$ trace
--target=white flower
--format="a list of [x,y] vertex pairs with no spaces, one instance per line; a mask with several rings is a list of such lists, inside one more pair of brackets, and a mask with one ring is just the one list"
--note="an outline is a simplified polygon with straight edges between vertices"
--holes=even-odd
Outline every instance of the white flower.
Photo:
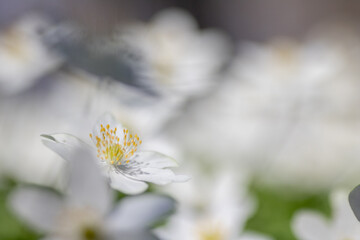
[[70,156],[72,160],[70,164],[70,171],[68,185],[63,197],[52,191],[34,187],[20,187],[13,192],[10,196],[10,205],[16,214],[30,226],[42,233],[47,235],[46,240],[101,240],[110,240],[123,239],[142,240],[157,239],[151,234],[150,226],[170,212],[174,206],[174,202],[169,198],[152,194],[146,194],[134,197],[128,197],[123,199],[119,204],[113,205],[113,195],[101,173],[100,169],[91,155],[87,152],[79,151]]
[[89,135],[93,142],[93,146],[88,146],[85,142],[71,135],[65,134],[42,135],[44,144],[59,154],[65,159],[69,159],[69,155],[75,149],[80,146],[85,146],[97,156],[99,163],[102,167],[105,173],[110,179],[112,187],[128,194],[137,194],[146,190],[148,186],[147,182],[164,185],[173,182],[182,182],[188,180],[188,177],[183,175],[176,175],[168,168],[177,166],[177,162],[173,159],[160,153],[149,151],[138,151],[142,141],[139,136],[128,131],[128,129],[123,128],[121,124],[116,122],[111,115],[105,114],[100,119],[93,129],[93,132]]
[[[360,62],[360,55],[351,49],[356,47],[360,42],[359,36],[339,35],[342,39],[336,39],[328,34],[322,38],[312,36],[300,44],[277,42],[262,46],[252,46],[237,64],[238,68],[237,77],[243,80],[244,85],[252,91],[244,101],[250,102],[252,98],[258,101],[254,108],[257,112],[259,121],[266,132],[260,132],[257,137],[261,145],[256,147],[263,149],[263,155],[257,158],[268,159],[265,169],[263,163],[259,164],[264,182],[280,185],[294,185],[299,188],[315,191],[319,189],[330,189],[336,186],[350,186],[359,181],[358,169],[360,165],[358,147],[360,140],[357,133],[359,116],[358,105],[358,70],[351,69],[351,63]],[[340,47],[344,42],[350,43],[348,51]],[[349,37],[354,41],[343,41]],[[247,61],[252,55],[253,61]]]
[[[308,190],[330,189],[334,186],[351,186],[359,181],[360,154],[357,147],[360,142],[358,131],[359,114],[358,103],[359,75],[357,71],[349,69],[350,63],[360,62],[359,52],[339,51],[341,42],[310,38],[302,43],[291,40],[271,41],[267,44],[253,43],[244,44],[241,52],[236,58],[223,83],[211,96],[188,107],[187,113],[178,118],[172,128],[172,133],[184,148],[186,153],[195,153],[199,156],[214,161],[228,162],[232,165],[251,167],[254,171],[266,184],[289,185]],[[350,49],[356,49],[356,43],[360,44],[360,37],[356,36]]]
[[[153,143],[154,135],[162,129],[164,124],[172,115],[168,105],[155,103],[154,99],[139,90],[114,81],[102,81],[88,74],[76,72],[72,74],[68,73],[62,73],[51,76],[51,81],[42,81],[25,92],[14,96],[2,96],[0,102],[0,172],[22,182],[32,183],[58,187],[61,183],[60,174],[63,168],[64,163],[57,154],[44,146],[39,139],[40,134],[56,132],[70,132],[78,136],[88,136],[89,131],[100,114],[111,111],[125,126],[141,135],[144,140],[144,147]],[[160,152],[170,153],[166,150]]]
[[59,171],[61,171],[63,164],[60,157],[42,144],[39,138],[40,134],[46,132],[63,131],[61,132],[81,131],[81,128],[73,123],[80,118],[86,118],[84,109],[88,106],[87,102],[89,98],[90,85],[85,81],[77,79],[52,78],[51,81],[43,81],[33,88],[21,94],[14,96],[5,96],[0,99],[0,168],[5,174],[22,182],[48,185],[53,186],[59,184]]
[[212,30],[199,31],[195,19],[188,13],[179,9],[168,9],[156,15],[151,22],[147,24],[141,23],[135,24],[124,29],[120,32],[119,41],[129,51],[138,57],[134,62],[137,74],[144,85],[160,94],[167,96],[178,95],[183,95],[187,96],[204,92],[209,86],[213,85],[219,70],[223,65],[228,55],[228,40],[219,32]]
[[349,205],[348,200],[347,192],[343,191],[336,191],[331,194],[332,217],[329,219],[322,215],[313,211],[303,210],[299,211],[294,217],[292,224],[293,231],[298,240],[303,240],[351,240],[360,240],[360,224],[355,217]]
[[180,240],[184,239],[191,240],[229,240],[239,239],[244,240],[260,240],[271,239],[254,233],[243,231],[244,226],[249,216],[253,213],[255,206],[253,199],[250,198],[242,185],[237,182],[234,176],[229,169],[224,171],[219,171],[216,176],[200,178],[201,174],[198,174],[196,179],[184,184],[178,185],[168,189],[168,191],[179,203],[179,207],[176,213],[170,219],[166,226],[156,229],[156,232],[161,239],[168,240]]
[[44,31],[49,27],[47,22],[38,16],[28,16],[21,19],[6,31],[0,34],[0,61],[2,65],[0,72],[0,93],[7,94],[17,93],[30,87],[34,82],[58,67],[61,62],[60,57],[49,51],[49,50],[42,41],[40,31]]
[[98,118],[99,115],[105,112],[111,112],[116,118],[121,120],[121,122],[124,126],[132,129],[146,138],[152,136],[163,128],[166,123],[177,114],[179,102],[177,101],[165,101],[151,94],[144,92],[141,88],[137,88],[123,83],[122,82],[108,79],[99,79],[89,74],[79,71],[73,71],[74,75],[68,77],[77,79],[87,79],[91,84],[91,91],[88,95],[93,95],[97,97],[89,98],[89,112],[91,112],[91,118]]

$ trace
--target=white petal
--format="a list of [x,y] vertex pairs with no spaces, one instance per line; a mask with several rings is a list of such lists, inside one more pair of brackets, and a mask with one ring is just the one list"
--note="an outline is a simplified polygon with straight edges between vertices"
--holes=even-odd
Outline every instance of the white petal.
[[186,182],[190,180],[191,178],[190,176],[184,175],[175,175],[174,180],[173,178],[173,182],[178,183]]
[[42,232],[48,232],[52,231],[56,223],[56,219],[59,214],[61,210],[63,205],[61,199],[56,193],[42,189],[33,187],[23,188],[18,188],[12,192],[9,199],[10,205],[17,216],[19,216],[21,220],[23,220],[32,227]]
[[139,196],[129,197],[122,200],[114,210],[107,221],[106,225],[113,231],[121,231],[128,230],[137,231],[148,228],[152,224],[156,221],[160,219],[170,213],[175,207],[175,202],[168,197],[152,194],[144,194]]
[[139,181],[131,179],[123,175],[124,174],[113,172],[115,171],[110,171],[109,174],[111,187],[126,194],[138,194],[143,192],[149,187],[146,183]]
[[96,159],[87,151],[79,150],[71,156],[70,166],[69,164],[70,170],[68,188],[67,190],[68,196],[67,200],[69,204],[77,206],[89,206],[103,214],[107,213],[112,203],[113,197],[111,190],[108,186],[107,181],[103,175],[99,165],[96,163]]
[[199,227],[199,222],[200,218],[191,210],[187,209],[178,209],[175,215],[170,217],[165,225],[157,228],[154,231],[159,238],[163,240],[183,239],[190,240],[196,240],[200,237],[198,235]]
[[238,240],[272,240],[272,238],[270,237],[264,236],[259,234],[253,233],[244,233],[246,234],[242,234],[241,237],[238,238]]
[[331,239],[332,233],[331,235],[331,230],[329,227],[325,218],[318,214],[310,211],[301,211],[295,215],[292,225],[292,228],[294,233],[299,239],[304,240],[312,240],[327,239]]
[[[333,217],[332,226],[334,229],[338,229],[338,233],[345,235],[350,235],[351,232],[353,236],[359,236],[360,230],[360,225],[350,206],[348,198],[348,191],[338,190],[332,192],[330,196],[332,208],[332,215]],[[350,193],[349,200],[350,198],[351,194]]]
[[134,172],[131,176],[135,178],[140,180],[162,185],[168,184],[172,182],[181,182],[188,181],[190,178],[184,175],[175,175],[173,171],[169,169],[146,168],[141,168],[141,172],[140,173]]
[[175,159],[160,153],[151,151],[142,151],[137,153],[136,153],[132,159],[131,160],[136,162],[141,166],[139,167],[156,168],[178,167],[178,165]]
[[161,12],[154,17],[153,24],[154,25],[159,28],[169,29],[173,29],[173,26],[177,26],[180,31],[185,31],[183,32],[190,31],[197,28],[197,24],[194,18],[187,12],[183,10],[175,8],[171,8]]
[[116,232],[112,234],[111,235],[108,240],[125,240],[123,239],[130,240],[160,240],[154,236],[151,232],[150,230],[143,230],[141,231],[126,231]]
[[49,135],[43,134],[42,136],[41,134],[42,140],[42,142],[49,148],[66,160],[70,160],[69,159],[76,150],[80,148],[85,148],[90,149],[90,146],[78,138],[72,135],[68,134],[53,134]]

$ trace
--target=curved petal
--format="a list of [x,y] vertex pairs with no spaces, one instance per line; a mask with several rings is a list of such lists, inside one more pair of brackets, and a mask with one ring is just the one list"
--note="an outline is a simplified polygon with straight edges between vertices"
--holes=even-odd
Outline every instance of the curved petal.
[[169,169],[146,168],[145,168],[141,168],[141,171],[136,171],[132,173],[131,174],[132,177],[136,179],[162,185],[168,184],[172,182],[184,182],[189,180],[190,179],[188,176],[182,175],[175,175],[173,171]]
[[9,203],[12,209],[16,215],[27,223],[28,225],[41,232],[51,232],[55,226],[56,222],[56,219],[63,208],[63,204],[60,198],[56,193],[39,188],[31,187],[26,188],[21,186],[12,192],[9,198]]
[[140,231],[149,227],[155,222],[159,220],[171,212],[175,207],[175,202],[171,198],[163,196],[152,194],[145,194],[137,196],[124,198],[116,207],[112,212],[112,213],[107,220],[106,226],[108,226],[111,231],[123,231],[127,230],[136,231]]
[[55,152],[59,155],[64,159],[69,161],[72,156],[77,149],[91,149],[91,147],[87,144],[78,138],[74,136],[73,135],[60,133],[61,134],[50,134],[52,135],[43,134],[41,135],[43,144]]
[[99,165],[96,163],[96,159],[87,151],[81,150],[77,150],[70,158],[75,160],[70,161],[69,178],[68,186],[67,191],[68,196],[67,200],[69,204],[77,206],[88,206],[94,209],[103,214],[106,214],[112,204],[113,196],[111,190],[108,185],[106,179],[103,175]]
[[151,151],[142,151],[137,153],[133,156],[131,160],[136,162],[139,166],[140,168],[144,167],[149,168],[161,168],[174,167],[178,167],[178,164],[175,159],[160,153]]
[[292,223],[292,228],[295,235],[296,236],[300,239],[312,240],[327,239],[331,239],[332,235],[331,231],[327,223],[325,218],[318,214],[310,211],[302,211],[298,213],[297,213]]
[[126,194],[139,194],[143,192],[148,188],[147,184],[141,181],[134,180],[123,175],[124,174],[113,172],[115,171],[110,171],[109,174],[111,187]]

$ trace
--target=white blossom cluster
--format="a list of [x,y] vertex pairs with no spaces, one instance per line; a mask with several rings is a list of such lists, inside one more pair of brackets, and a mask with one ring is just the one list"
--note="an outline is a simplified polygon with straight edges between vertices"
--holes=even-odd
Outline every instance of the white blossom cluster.
[[[360,200],[355,189],[350,196],[350,205],[347,197],[351,188],[360,182],[360,111],[358,107],[360,103],[360,34],[353,30],[330,28],[315,31],[302,41],[288,38],[273,39],[265,43],[240,42],[237,51],[227,36],[219,30],[199,28],[194,18],[188,13],[179,9],[168,9],[159,13],[147,22],[136,22],[122,26],[107,40],[89,47],[87,56],[77,44],[72,51],[84,54],[77,63],[69,52],[63,52],[50,44],[58,36],[61,47],[63,39],[53,32],[66,29],[69,25],[57,27],[44,18],[32,16],[22,19],[0,34],[0,182],[10,178],[17,182],[7,198],[7,206],[18,220],[45,240],[157,240],[266,240],[277,239],[273,231],[258,231],[263,227],[254,225],[267,199],[261,199],[253,190],[257,185],[272,189],[294,189],[307,194],[325,193],[329,195],[330,215],[299,207],[291,213],[286,227],[297,240],[360,240],[360,224],[356,219],[359,214]],[[117,69],[132,72],[118,74]],[[271,215],[282,215],[274,209]]]

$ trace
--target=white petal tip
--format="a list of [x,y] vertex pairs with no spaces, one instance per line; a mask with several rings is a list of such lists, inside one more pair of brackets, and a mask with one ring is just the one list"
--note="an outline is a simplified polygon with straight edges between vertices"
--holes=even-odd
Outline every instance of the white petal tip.
[[114,189],[123,193],[130,195],[134,195],[142,193],[146,191],[148,187],[148,184],[142,181],[139,181],[131,179],[121,174],[119,174],[112,172],[109,177],[110,177],[110,186]]
[[145,185],[141,188],[142,187],[138,187],[135,189],[128,189],[121,187],[119,187],[119,186],[115,184],[111,184],[111,186],[113,189],[128,195],[137,195],[145,192],[148,188],[148,184],[144,183],[147,185]]
[[182,182],[186,182],[192,179],[190,178],[192,177],[185,175],[176,175],[175,179],[174,177],[174,182],[180,182],[178,183]]
[[53,136],[45,134],[41,134],[40,136],[42,141],[44,142],[49,141],[56,142],[56,140]]

